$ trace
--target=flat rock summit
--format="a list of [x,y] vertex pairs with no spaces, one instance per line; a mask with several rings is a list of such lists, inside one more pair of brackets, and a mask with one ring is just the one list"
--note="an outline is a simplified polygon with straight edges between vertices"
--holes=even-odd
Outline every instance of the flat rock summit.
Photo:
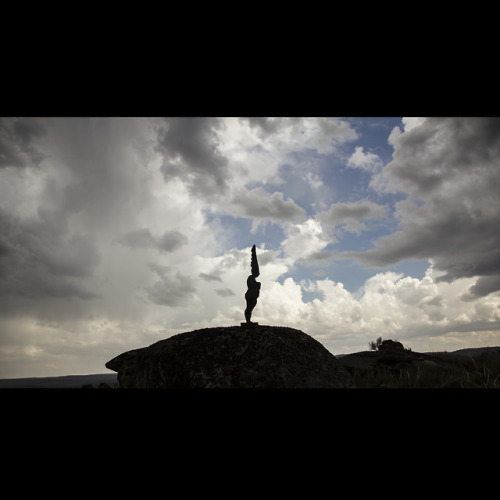
[[304,332],[293,328],[258,325],[207,328],[178,334],[144,348],[127,351],[108,361],[105,366],[118,373],[117,378],[120,388],[348,388],[353,386],[352,376],[323,345]]

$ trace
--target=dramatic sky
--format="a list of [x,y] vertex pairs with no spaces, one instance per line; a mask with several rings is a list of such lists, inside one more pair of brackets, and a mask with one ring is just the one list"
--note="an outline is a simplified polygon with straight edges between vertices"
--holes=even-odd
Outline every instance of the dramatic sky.
[[104,363],[125,350],[145,346],[180,332],[212,326],[234,325],[244,321],[246,279],[250,271],[250,247],[256,243],[260,268],[261,294],[252,318],[262,324],[292,326],[312,335],[334,354],[366,350],[369,342],[379,337],[396,339],[416,351],[448,350],[500,344],[500,120],[492,118],[145,118],[21,118],[0,118],[0,377],[50,376],[107,372]]

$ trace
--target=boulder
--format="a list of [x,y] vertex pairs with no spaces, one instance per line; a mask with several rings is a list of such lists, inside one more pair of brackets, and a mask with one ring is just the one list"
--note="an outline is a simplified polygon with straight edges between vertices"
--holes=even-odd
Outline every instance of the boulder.
[[118,383],[121,388],[338,388],[353,387],[352,377],[323,345],[302,331],[292,328],[255,325],[251,328],[237,326],[208,328],[178,334],[144,348],[125,352],[107,362],[105,367],[118,372]]

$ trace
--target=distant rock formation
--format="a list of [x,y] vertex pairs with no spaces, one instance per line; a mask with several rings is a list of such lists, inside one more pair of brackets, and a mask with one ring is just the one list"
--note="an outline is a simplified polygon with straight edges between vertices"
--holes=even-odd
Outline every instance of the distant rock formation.
[[399,342],[390,340],[384,340],[377,351],[365,351],[349,354],[344,356],[339,359],[340,364],[349,370],[354,369],[370,369],[378,367],[389,368],[395,370],[403,369],[423,363],[444,366],[445,362],[437,357],[404,349],[403,345]]
[[339,362],[352,376],[357,388],[440,388],[445,389],[472,388],[476,389],[483,388],[500,388],[500,347],[473,348],[450,352],[419,353],[406,348],[399,342],[391,340],[382,341],[380,337],[376,343],[369,343],[376,346],[376,350],[365,351],[339,356]]
[[382,341],[378,348],[379,351],[389,351],[393,350],[400,351],[404,352],[405,350],[403,345],[401,342],[392,340],[388,339],[390,340],[386,340]]
[[237,326],[208,328],[178,334],[144,348],[127,351],[107,362],[105,367],[118,373],[118,383],[121,388],[344,388],[353,387],[352,377],[323,345],[302,331],[291,328],[256,325],[250,329]]

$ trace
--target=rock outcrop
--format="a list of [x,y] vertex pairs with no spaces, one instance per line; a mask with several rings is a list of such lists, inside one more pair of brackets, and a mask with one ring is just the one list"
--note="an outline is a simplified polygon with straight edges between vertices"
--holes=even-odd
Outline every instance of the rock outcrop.
[[251,327],[227,327],[207,328],[178,334],[141,349],[135,349],[121,354],[106,363],[106,367],[118,373],[118,383],[121,388],[344,388],[353,387],[352,377],[323,345],[302,331],[291,328],[259,325]]
[[398,388],[415,387],[444,387],[451,382],[455,381],[462,373],[463,369],[451,362],[436,356],[423,353],[413,352],[404,348],[401,343],[389,340],[383,342],[377,350],[366,351],[349,354],[339,358],[339,362],[353,377],[358,388],[387,388],[394,387]]
[[339,359],[339,363],[348,370],[355,369],[360,369],[369,370],[375,368],[381,368],[395,370],[405,369],[419,364],[423,364],[439,366],[443,366],[447,363],[437,357],[404,349],[401,343],[389,340],[384,342],[377,351],[366,351],[349,354],[344,356]]
[[405,350],[403,345],[401,342],[395,341],[389,339],[387,340],[382,341],[378,348],[379,351],[386,351],[386,352],[391,350],[395,351],[399,351],[404,353]]

